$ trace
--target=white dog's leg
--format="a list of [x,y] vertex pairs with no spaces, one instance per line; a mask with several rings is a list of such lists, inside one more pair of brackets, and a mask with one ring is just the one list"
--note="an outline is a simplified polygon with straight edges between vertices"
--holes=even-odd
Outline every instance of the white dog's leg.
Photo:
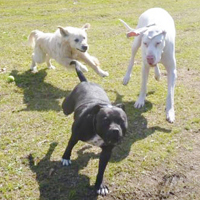
[[140,108],[144,106],[145,102],[146,93],[147,89],[147,84],[149,72],[149,68],[150,70],[149,66],[145,66],[143,63],[142,70],[142,81],[140,94],[138,100],[135,102],[134,107],[136,108]]
[[37,73],[38,72],[37,67],[37,65],[35,61],[34,60],[34,54],[32,54],[32,63],[30,68],[32,72],[33,73]]
[[82,60],[91,67],[92,67],[94,71],[98,74],[103,77],[109,76],[109,73],[105,71],[104,71],[98,66],[99,64],[97,59],[91,56],[86,52],[87,53],[83,53],[79,54],[79,58]]
[[78,61],[76,61],[76,62],[79,66],[82,72],[88,72],[88,71],[87,67]]
[[134,59],[138,49],[140,47],[141,43],[141,37],[139,36],[135,38],[132,46],[132,53],[130,61],[128,66],[127,71],[124,77],[123,82],[124,85],[127,85],[130,79],[131,74],[134,63]]
[[158,82],[160,79],[161,75],[160,70],[158,65],[156,65],[156,67],[154,69],[155,74],[155,78]]
[[166,102],[166,117],[167,121],[170,121],[168,122],[173,123],[175,120],[174,102],[174,93],[176,77],[176,69],[177,68],[169,66],[171,67],[166,67],[167,71],[168,90],[168,92]]
[[47,55],[46,54],[46,59],[47,67],[50,69],[55,69],[56,67],[51,64],[51,61],[49,56]]
[[75,69],[75,65],[78,65],[79,66],[81,71],[84,72],[88,72],[88,71],[87,67],[78,61],[77,60],[73,60],[69,58],[67,58],[65,64],[65,66],[69,65],[74,67]]
[[36,73],[37,71],[37,67],[36,63],[41,63],[45,62],[46,56],[46,54],[42,51],[40,47],[36,46],[35,45],[34,52],[32,55],[32,60],[31,69],[33,73]]

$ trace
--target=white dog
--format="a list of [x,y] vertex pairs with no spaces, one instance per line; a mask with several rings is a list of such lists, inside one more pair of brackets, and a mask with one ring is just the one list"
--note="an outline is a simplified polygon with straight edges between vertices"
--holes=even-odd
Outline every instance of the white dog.
[[149,71],[150,68],[153,67],[155,71],[155,79],[158,80],[160,79],[160,71],[158,67],[158,62],[162,63],[165,67],[167,71],[168,89],[168,93],[166,103],[166,117],[169,122],[173,123],[175,119],[174,104],[174,92],[176,76],[177,76],[176,71],[175,46],[175,27],[174,22],[172,18],[167,11],[160,8],[153,8],[146,11],[140,16],[138,24],[137,29],[133,29],[128,26],[125,22],[121,20],[122,23],[126,26],[129,31],[127,34],[127,37],[136,36],[133,43],[132,48],[132,54],[127,70],[126,74],[123,80],[123,84],[126,85],[129,81],[134,62],[134,58],[138,49],[141,45],[142,51],[142,58],[143,62],[142,71],[142,80],[141,91],[139,97],[134,106],[137,108],[144,106],[147,88],[147,83]]
[[52,58],[56,60],[60,64],[66,67],[75,66],[75,62],[80,66],[81,71],[88,71],[87,67],[80,63],[78,60],[80,60],[84,62],[93,68],[96,72],[98,74],[103,77],[108,76],[108,72],[103,71],[99,66],[99,61],[95,57],[88,55],[87,51],[89,47],[87,41],[87,35],[86,30],[90,28],[90,24],[86,23],[82,28],[67,27],[63,28],[64,27],[58,27],[58,30],[54,33],[46,33],[36,30],[32,31],[29,37],[29,42],[34,49],[34,53],[32,55],[32,60],[31,69],[33,72],[37,72],[37,68],[36,63],[42,63],[46,61],[48,68],[56,68],[51,64],[50,59]]

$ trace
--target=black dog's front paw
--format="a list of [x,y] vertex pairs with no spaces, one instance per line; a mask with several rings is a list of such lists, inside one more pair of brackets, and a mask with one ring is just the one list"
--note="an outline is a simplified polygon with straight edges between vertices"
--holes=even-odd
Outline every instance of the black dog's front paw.
[[99,189],[96,189],[97,194],[102,196],[106,196],[109,192],[109,190],[107,186],[105,185],[101,185]]
[[67,166],[71,165],[71,160],[69,159],[62,159],[61,162],[63,166]]

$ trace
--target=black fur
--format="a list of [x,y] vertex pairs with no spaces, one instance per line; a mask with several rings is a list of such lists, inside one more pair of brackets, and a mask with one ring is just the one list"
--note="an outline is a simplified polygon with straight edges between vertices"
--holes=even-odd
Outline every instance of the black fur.
[[76,72],[79,78],[80,82],[87,82],[87,79],[86,78],[80,69],[80,67],[77,63],[76,61],[73,61],[69,64],[71,65],[75,65]]

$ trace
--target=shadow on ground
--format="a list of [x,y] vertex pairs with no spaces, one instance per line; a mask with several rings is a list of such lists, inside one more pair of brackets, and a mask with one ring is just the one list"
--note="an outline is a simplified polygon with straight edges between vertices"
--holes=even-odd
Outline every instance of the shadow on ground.
[[57,143],[51,143],[48,151],[46,155],[37,163],[36,162],[37,159],[31,154],[28,156],[30,169],[36,174],[36,179],[38,183],[40,192],[40,200],[71,200],[93,200],[98,199],[94,191],[94,188],[90,186],[90,181],[88,177],[79,173],[80,170],[87,166],[88,162],[91,158],[93,159],[97,157],[97,155],[93,153],[84,153],[85,149],[87,151],[91,146],[86,146],[81,149],[77,152],[78,158],[72,161],[73,165],[68,167],[62,166],[60,161],[51,161],[50,158],[53,152],[57,145]]
[[[125,106],[125,111],[128,117],[128,130],[126,135],[121,145],[118,146],[114,149],[113,154],[111,161],[112,162],[118,162],[126,158],[129,154],[131,147],[136,141],[141,140],[147,137],[152,134],[156,131],[160,131],[166,133],[170,133],[171,131],[170,129],[166,129],[159,126],[149,127],[148,128],[148,123],[147,119],[142,114],[152,109],[152,103],[148,101],[145,102],[145,106],[142,108],[138,109],[134,108],[134,102],[125,102],[122,100],[123,96],[116,92],[116,99],[114,103],[115,104],[123,102]],[[146,95],[151,95],[155,92],[151,92]]]
[[27,105],[27,108],[26,108],[22,110],[29,111],[34,110],[41,111],[45,111],[52,110],[59,111],[61,110],[61,106],[59,104],[59,99],[65,97],[69,92],[56,87],[51,84],[45,82],[45,78],[47,75],[46,69],[42,69],[37,73],[33,74],[30,70],[25,72],[21,74],[19,74],[17,70],[13,70],[10,75],[14,76],[16,85],[20,88],[23,89],[24,96],[23,103]]

